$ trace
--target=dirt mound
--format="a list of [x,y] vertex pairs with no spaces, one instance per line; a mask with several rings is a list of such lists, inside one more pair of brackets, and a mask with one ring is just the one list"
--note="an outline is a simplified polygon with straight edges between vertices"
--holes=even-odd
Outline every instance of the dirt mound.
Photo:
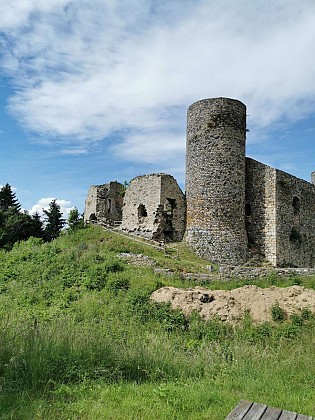
[[261,288],[251,285],[247,285],[230,291],[218,290],[213,291],[200,287],[185,290],[173,287],[164,287],[157,290],[151,295],[151,299],[157,302],[170,302],[173,309],[181,309],[185,314],[189,315],[193,310],[197,310],[204,319],[219,317],[222,321],[235,322],[242,319],[245,311],[249,311],[253,320],[257,322],[269,321],[272,319],[271,314],[271,307],[278,303],[288,316],[293,313],[299,313],[302,309],[306,308],[315,313],[315,290],[309,289],[299,286],[293,286],[285,288],[280,288],[273,286],[269,288]]

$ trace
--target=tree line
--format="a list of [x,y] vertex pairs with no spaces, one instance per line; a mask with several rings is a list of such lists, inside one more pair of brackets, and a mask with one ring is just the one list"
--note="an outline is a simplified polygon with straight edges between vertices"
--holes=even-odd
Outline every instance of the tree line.
[[[48,242],[58,237],[66,223],[66,219],[63,219],[61,210],[55,199],[51,201],[47,210],[43,210],[45,216],[43,222],[38,212],[31,215],[26,211],[21,211],[21,206],[17,198],[10,185],[8,183],[0,189],[0,248],[11,249],[14,243],[33,237],[41,238],[45,241]],[[68,229],[71,231],[83,226],[83,220],[76,208],[70,210],[68,221]]]

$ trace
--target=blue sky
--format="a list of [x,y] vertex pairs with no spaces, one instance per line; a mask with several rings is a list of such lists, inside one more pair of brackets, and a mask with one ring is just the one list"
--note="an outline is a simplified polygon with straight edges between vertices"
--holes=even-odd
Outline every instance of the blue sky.
[[164,172],[172,174],[184,189],[186,109],[192,102],[204,98],[222,96],[239,99],[247,105],[248,120],[247,155],[307,180],[315,165],[315,2],[311,0],[171,0],[11,0],[0,0],[0,186],[8,182],[14,187],[23,208],[31,211],[40,210],[56,197],[65,212],[75,205],[82,212],[89,185],[117,180],[123,182],[143,173]]

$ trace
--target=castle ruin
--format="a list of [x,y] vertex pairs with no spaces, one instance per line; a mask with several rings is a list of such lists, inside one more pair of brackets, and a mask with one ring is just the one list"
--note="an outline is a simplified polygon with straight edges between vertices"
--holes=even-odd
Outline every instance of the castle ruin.
[[124,190],[124,186],[116,181],[114,181],[107,184],[95,185],[90,186],[85,203],[84,218],[84,222],[102,220],[112,222],[119,222],[122,218],[122,213]]
[[[100,193],[101,186],[91,187],[85,206],[85,220],[90,219],[92,214],[98,219],[121,220],[121,229],[156,240],[177,241],[184,238],[196,253],[208,260],[223,265],[241,265],[248,261],[260,259],[276,267],[315,267],[315,172],[312,173],[312,184],[280,170],[268,166],[245,156],[246,128],[246,106],[240,101],[227,98],[212,98],[196,102],[188,108],[187,126],[186,177],[186,199],[174,178],[165,174],[154,174],[137,177],[132,180],[122,200],[121,191],[112,189],[112,196]],[[118,209],[113,211],[112,202]]]
[[152,174],[137,177],[132,180],[126,191],[124,199],[121,229],[130,232],[136,232],[149,239],[168,242],[182,240],[185,232],[185,197],[174,178],[170,175],[164,174]]

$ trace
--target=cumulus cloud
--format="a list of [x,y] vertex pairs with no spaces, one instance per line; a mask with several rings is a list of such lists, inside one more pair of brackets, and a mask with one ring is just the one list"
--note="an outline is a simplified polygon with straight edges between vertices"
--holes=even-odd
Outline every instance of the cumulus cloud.
[[16,89],[9,102],[9,109],[22,125],[47,141],[54,142],[64,154],[82,154],[100,140],[108,139],[116,142],[111,150],[126,159],[150,163],[155,158],[168,158],[171,163],[177,153],[183,154],[185,111],[189,104],[204,97],[226,96],[240,99],[248,105],[249,125],[256,134],[249,141],[259,141],[259,129],[305,117],[314,109],[315,85],[315,64],[312,53],[315,43],[315,4],[313,0],[240,1],[194,0],[155,1],[151,0],[79,0],[75,2],[68,0],[16,0],[14,4],[4,0],[0,0],[0,20],[2,48],[1,65]]
[[[37,203],[33,205],[31,209],[28,210],[28,212],[31,216],[37,212],[43,219],[44,215],[44,211],[42,210],[48,210],[49,208],[49,203],[56,198],[50,197],[46,197],[48,198],[42,198],[37,201]],[[75,207],[71,206],[71,201],[66,200],[62,199],[56,199],[56,203],[60,206],[60,211],[62,212],[63,216],[63,217],[67,221],[70,210],[74,208]]]
[[[185,151],[184,132],[182,136],[172,135],[173,134],[161,131],[154,133],[140,133],[131,135],[121,143],[112,147],[113,152],[120,156],[121,158],[141,163],[154,163],[158,162],[163,163],[170,160],[170,156],[177,156],[177,158],[183,158]],[[149,149],[143,146],[150,140],[151,147]]]

